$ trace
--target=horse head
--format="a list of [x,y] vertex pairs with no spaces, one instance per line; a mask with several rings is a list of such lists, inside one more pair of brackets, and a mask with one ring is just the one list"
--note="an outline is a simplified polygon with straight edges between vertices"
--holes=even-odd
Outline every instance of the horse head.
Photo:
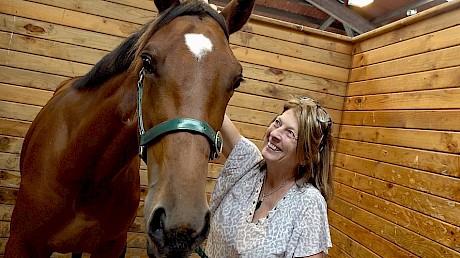
[[209,159],[215,156],[221,146],[221,140],[218,131],[222,123],[226,107],[234,91],[242,80],[242,68],[232,52],[228,40],[229,34],[238,31],[249,19],[255,0],[233,0],[219,13],[201,1],[189,0],[154,0],[160,15],[141,37],[136,55],[136,71],[140,71],[138,107],[141,144],[144,148],[142,156],[146,162],[148,170],[148,191],[144,206],[144,215],[148,240],[148,252],[150,257],[182,257],[188,254],[206,238],[209,228],[210,213],[206,195],[207,168]]

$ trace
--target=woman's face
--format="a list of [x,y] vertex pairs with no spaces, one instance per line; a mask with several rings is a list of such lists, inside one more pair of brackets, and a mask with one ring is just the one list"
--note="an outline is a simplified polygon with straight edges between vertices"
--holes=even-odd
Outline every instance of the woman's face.
[[289,109],[277,117],[273,123],[268,128],[264,140],[264,145],[262,150],[262,154],[268,165],[271,164],[277,164],[281,165],[287,169],[295,169],[298,163],[296,158],[297,140],[299,128],[298,122],[293,110]]

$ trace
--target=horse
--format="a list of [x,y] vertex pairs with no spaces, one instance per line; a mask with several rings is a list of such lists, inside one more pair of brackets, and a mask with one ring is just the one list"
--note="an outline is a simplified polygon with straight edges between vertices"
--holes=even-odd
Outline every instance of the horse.
[[148,174],[148,189],[144,207],[148,256],[153,257],[185,257],[206,238],[209,228],[210,213],[205,192],[208,160],[217,156],[223,144],[219,131],[228,102],[242,80],[242,67],[230,49],[229,35],[241,29],[250,17],[255,0],[233,0],[219,13],[207,4],[197,0],[154,0],[160,15],[130,36],[115,49],[104,57],[84,76],[72,78],[60,84],[50,100],[41,110],[31,125],[25,137],[20,158],[21,182],[11,220],[10,235],[5,251],[5,257],[49,257],[54,253],[88,253],[95,258],[122,257],[126,246],[128,229],[135,219],[140,199],[139,156],[146,162]]

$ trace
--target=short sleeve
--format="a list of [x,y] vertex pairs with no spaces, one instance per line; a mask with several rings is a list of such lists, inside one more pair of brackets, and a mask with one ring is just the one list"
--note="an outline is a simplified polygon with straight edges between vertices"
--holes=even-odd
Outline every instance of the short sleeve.
[[262,156],[257,146],[245,137],[241,137],[241,138],[234,147],[228,157],[220,173],[212,194],[210,203],[211,211],[212,213],[217,209],[224,197],[235,184],[239,180],[248,172],[253,168],[259,164],[262,159]]
[[327,215],[327,205],[321,194],[316,189],[315,194],[309,196],[309,197],[304,203],[304,208],[298,225],[295,231],[299,238],[294,249],[294,257],[303,257],[312,255],[323,252],[327,255],[328,248],[332,247],[332,245]]

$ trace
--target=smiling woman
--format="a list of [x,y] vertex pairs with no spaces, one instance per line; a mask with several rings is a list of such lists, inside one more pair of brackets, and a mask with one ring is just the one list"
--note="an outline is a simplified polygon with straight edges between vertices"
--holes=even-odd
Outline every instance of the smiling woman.
[[211,198],[211,228],[205,253],[213,257],[322,257],[331,245],[328,221],[326,200],[330,200],[332,193],[331,160],[332,141],[331,130],[332,120],[324,109],[312,99],[295,97],[285,103],[283,110],[268,127],[265,136],[262,151],[247,139],[241,136],[229,118],[225,116],[221,131],[224,142],[224,154],[227,158]]

